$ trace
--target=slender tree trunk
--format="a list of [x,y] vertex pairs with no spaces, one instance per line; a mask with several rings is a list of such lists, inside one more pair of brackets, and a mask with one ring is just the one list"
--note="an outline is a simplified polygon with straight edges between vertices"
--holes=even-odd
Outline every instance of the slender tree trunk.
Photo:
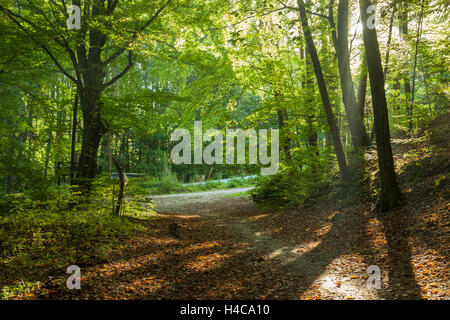
[[368,16],[367,9],[371,4],[371,0],[359,0],[363,27],[364,41],[366,54],[373,102],[374,116],[374,122],[376,133],[376,141],[381,184],[381,195],[376,207],[376,212],[384,212],[390,210],[401,198],[401,193],[398,187],[396,177],[390,139],[390,134],[387,103],[384,86],[384,76],[381,61],[381,57],[375,28],[372,29],[367,27]]
[[109,133],[107,133],[108,149],[107,153],[108,163],[108,171],[110,175],[112,171],[112,147],[111,134]]
[[71,185],[75,184],[74,178],[75,180],[76,163],[75,159],[76,155],[75,154],[76,140],[77,124],[78,102],[78,94],[76,91],[73,107],[73,112],[71,138],[71,148],[70,177]]
[[279,128],[282,136],[282,142],[284,154],[286,159],[290,159],[290,149],[291,141],[289,137],[288,132],[286,131],[287,113],[285,109],[283,108],[278,108],[277,111],[277,115],[279,124]]
[[[318,136],[316,128],[314,126],[314,115],[315,111],[314,104],[314,79],[313,81],[314,73],[313,68],[310,56],[307,52],[307,44],[299,48],[300,55],[300,59],[305,61],[305,70],[304,77],[302,80],[302,85],[303,91],[306,96],[306,105],[308,106],[307,110],[309,111],[306,117],[307,127],[307,137],[308,147],[315,149],[316,156],[319,156],[318,140]],[[301,33],[301,29],[299,26],[299,33]]]
[[114,211],[115,215],[120,215],[121,208],[122,208],[124,192],[125,187],[128,180],[121,166],[117,160],[113,157],[113,161],[115,166],[116,167],[119,178],[119,190],[118,197],[116,203],[115,209]]
[[394,1],[393,10],[393,11],[391,15],[389,28],[389,32],[387,44],[387,48],[385,60],[384,77],[384,78],[386,82],[388,72],[389,64],[390,52],[392,39],[392,35],[393,27],[396,11],[397,6],[395,2]]
[[368,74],[367,71],[367,61],[366,56],[364,51],[362,54],[362,63],[361,72],[358,89],[358,108],[359,108],[362,121],[363,121],[365,112],[366,95],[367,87]]
[[[411,103],[410,105],[411,97],[411,88],[409,76],[409,57],[406,58],[405,67],[404,65],[405,70],[403,76],[404,85],[405,101],[405,107],[408,118],[408,122],[410,123],[412,122]],[[409,19],[408,14],[409,7],[407,1],[401,1],[401,10],[399,16],[399,32],[403,39],[406,44],[408,43],[408,35],[409,31],[408,20]]]
[[419,47],[419,43],[421,38],[422,30],[423,17],[424,11],[424,7],[425,5],[423,0],[421,2],[421,11],[418,25],[417,29],[415,47],[414,63],[413,72],[412,86],[411,101],[410,111],[409,128],[411,131],[413,128],[413,114],[415,99],[415,88],[417,65],[418,53]]
[[345,108],[353,145],[356,150],[363,146],[367,146],[370,144],[368,136],[362,120],[361,113],[356,98],[350,66],[350,56],[348,38],[349,8],[349,0],[339,0],[338,12],[337,35],[335,33],[333,14],[333,8],[331,5],[329,10],[335,48],[338,60],[338,65],[340,76],[340,81],[342,92],[342,97]]
[[308,113],[306,121],[307,121],[308,133],[307,137],[308,143],[308,147],[315,149],[315,155],[319,156],[318,140],[318,136],[316,128],[314,126],[314,114],[315,108],[313,108],[314,104],[314,79],[313,81],[314,74],[314,70],[311,59],[310,55],[306,51],[308,50],[306,44],[304,49],[305,53],[305,62],[306,76],[305,85],[307,89],[307,94],[308,98],[307,103],[312,107],[307,109],[313,111],[310,113]]
[[48,170],[50,159],[50,153],[53,140],[53,132],[50,131],[48,138],[47,143],[45,154],[44,169],[44,175],[46,179],[48,175]]
[[341,175],[343,179],[348,180],[350,177],[350,172],[346,160],[335,117],[334,116],[327,88],[322,69],[315,45],[313,40],[306,13],[305,5],[303,0],[297,0],[299,9],[303,32],[314,69],[318,85],[326,115],[327,121],[333,137],[333,142]]

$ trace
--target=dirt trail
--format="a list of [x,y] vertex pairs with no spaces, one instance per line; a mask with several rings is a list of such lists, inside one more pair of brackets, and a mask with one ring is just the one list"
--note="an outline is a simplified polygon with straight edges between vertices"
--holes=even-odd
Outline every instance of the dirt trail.
[[[449,212],[447,202],[437,193],[428,194],[422,189],[405,194],[408,204],[382,219],[372,216],[370,203],[352,203],[329,200],[317,202],[313,207],[284,210],[264,210],[256,207],[247,196],[235,196],[249,189],[234,189],[191,194],[151,196],[158,215],[150,223],[143,222],[144,228],[102,261],[82,266],[82,290],[68,290],[65,285],[66,274],[45,283],[38,298],[47,299],[228,299],[449,299],[448,274]],[[381,289],[370,289],[367,285],[367,268],[372,265],[379,266],[381,271]],[[169,227],[175,223],[181,226],[178,237],[172,234]],[[414,202],[420,192],[422,200]],[[424,180],[423,186],[434,185]]]
[[[154,196],[152,198],[157,212],[164,215],[168,215],[174,217],[189,215],[197,217],[224,230],[227,234],[231,235],[235,245],[242,244],[262,261],[269,263],[271,267],[287,273],[292,281],[296,281],[300,292],[305,293],[309,291],[311,295],[322,298],[333,299],[380,299],[376,290],[367,288],[366,279],[359,277],[351,278],[344,274],[339,269],[331,270],[326,270],[327,266],[332,260],[324,249],[307,255],[315,246],[309,242],[298,244],[293,244],[279,238],[275,238],[267,234],[248,219],[257,216],[262,211],[255,207],[251,200],[247,196],[230,197],[230,194],[242,193],[252,188],[242,188],[240,189],[224,190],[191,194]],[[183,229],[180,235],[183,236]]]

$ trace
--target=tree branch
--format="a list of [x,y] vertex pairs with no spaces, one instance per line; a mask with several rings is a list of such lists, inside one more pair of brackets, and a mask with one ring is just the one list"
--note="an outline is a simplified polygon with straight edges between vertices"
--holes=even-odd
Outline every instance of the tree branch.
[[21,15],[16,14],[10,10],[5,8],[4,6],[0,4],[0,11],[2,11],[24,32],[28,35],[29,35],[32,41],[46,52],[51,59],[52,60],[53,60],[56,65],[61,72],[72,81],[77,84],[77,79],[71,75],[63,68],[61,64],[56,58],[53,54],[48,48],[48,47],[36,40],[36,39],[29,30],[22,25],[17,19],[20,19],[28,23],[32,26],[34,25],[34,24],[20,16]]
[[132,61],[132,51],[129,51],[128,56],[128,63],[124,70],[111,79],[110,81],[104,84],[104,86],[105,88],[110,86],[115,83],[115,82],[121,78],[131,69],[134,64]]
[[[103,64],[106,65],[110,64],[124,52],[126,51],[130,44],[132,44],[137,38],[138,34],[144,31],[161,13],[169,4],[172,0],[167,0],[167,1],[163,6],[159,8],[153,16],[142,26],[133,33],[130,40],[124,46],[114,53],[108,58],[107,58]],[[116,0],[110,0],[114,2]]]
[[[295,7],[286,5],[285,3],[280,0],[277,0],[277,2],[281,4],[283,7],[283,9],[288,9],[294,11],[298,11],[300,10],[299,7]],[[310,11],[305,9],[305,12],[311,15],[313,15],[324,18],[325,19],[329,20],[330,18],[329,16],[322,14]]]

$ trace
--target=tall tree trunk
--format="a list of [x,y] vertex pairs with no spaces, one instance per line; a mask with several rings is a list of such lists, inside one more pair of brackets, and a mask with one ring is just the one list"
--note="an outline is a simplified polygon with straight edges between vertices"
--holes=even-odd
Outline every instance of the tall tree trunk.
[[[391,15],[390,21],[388,38],[387,43],[387,49],[385,58],[384,75],[384,81],[386,82],[389,66],[390,52],[392,39],[393,23],[394,25],[395,16],[397,9],[397,5],[395,2],[393,5],[393,11]],[[375,135],[375,126],[373,126],[371,132],[370,137],[370,141],[373,141],[373,139]],[[408,85],[405,85],[405,91],[410,89],[409,88],[409,82]],[[402,29],[405,26],[401,26]],[[407,31],[407,27],[406,25],[406,29]],[[405,80],[408,81],[410,80]]]
[[[411,97],[411,88],[409,76],[409,57],[406,57],[406,61],[404,65],[405,70],[403,76],[404,85],[405,101],[405,107],[408,118],[408,122],[410,123],[412,122],[411,103],[410,105]],[[399,32],[407,46],[408,44],[408,34],[409,30],[408,23],[408,11],[409,9],[407,1],[403,0],[401,3],[401,9],[399,15]]]
[[353,145],[356,150],[363,146],[368,146],[370,143],[361,115],[356,98],[350,65],[350,58],[348,38],[349,8],[349,0],[339,0],[338,13],[337,35],[336,35],[333,16],[333,6],[329,7],[330,21],[332,26],[333,40],[337,56],[340,76],[340,81],[342,92],[342,97],[345,108]]
[[333,142],[341,175],[343,179],[348,180],[350,177],[350,172],[346,160],[335,117],[334,116],[327,88],[322,69],[314,43],[307,18],[305,5],[303,0],[297,0],[299,9],[303,32],[314,69],[318,85],[326,115],[327,121],[333,138]]
[[51,131],[50,130],[48,138],[47,143],[45,154],[44,169],[44,175],[46,179],[48,175],[48,170],[50,159],[50,153],[53,140],[53,132]]
[[396,177],[390,139],[390,134],[387,103],[384,85],[384,77],[376,29],[368,28],[367,24],[368,18],[367,8],[371,5],[371,0],[359,0],[363,27],[364,41],[367,58],[368,68],[373,102],[374,116],[374,122],[376,133],[376,141],[381,184],[381,194],[376,207],[376,212],[384,212],[389,210],[394,207],[401,197],[401,193],[398,187]]
[[419,44],[421,37],[422,31],[422,27],[424,11],[424,0],[422,0],[421,3],[421,11],[417,28],[415,47],[414,63],[413,72],[412,86],[411,101],[410,111],[409,128],[411,131],[413,128],[413,115],[415,99],[415,85],[417,66],[418,52],[419,48]]
[[314,69],[312,64],[310,55],[307,52],[307,46],[305,43],[305,49],[302,48],[302,53],[304,49],[305,55],[305,64],[306,76],[305,83],[307,98],[307,104],[312,107],[307,109],[312,111],[308,113],[306,121],[307,123],[307,133],[308,147],[314,149],[314,155],[319,156],[318,140],[318,136],[316,128],[314,126],[314,118],[315,108],[313,108],[314,104],[314,79],[313,81],[314,73]]
[[[307,52],[307,46],[306,44],[299,47],[300,57],[301,61],[305,61],[305,68],[304,77],[302,80],[302,84],[303,92],[306,97],[306,104],[308,112],[306,116],[307,128],[307,146],[315,150],[315,155],[319,156],[318,140],[318,136],[316,128],[314,126],[314,119],[316,111],[314,107],[314,79],[313,81],[314,73],[313,68],[309,54]],[[301,33],[301,27],[298,28],[299,33]]]

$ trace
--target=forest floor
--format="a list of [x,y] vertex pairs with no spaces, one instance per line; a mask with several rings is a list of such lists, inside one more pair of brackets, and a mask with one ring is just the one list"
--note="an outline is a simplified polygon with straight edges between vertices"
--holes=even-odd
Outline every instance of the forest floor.
[[[82,268],[82,290],[69,290],[55,280],[47,282],[42,295],[29,298],[74,299],[450,299],[448,267],[450,223],[448,198],[430,189],[432,181],[425,179],[405,191],[406,205],[381,218],[374,217],[368,204],[342,204],[338,201],[329,200],[308,208],[279,211],[258,209],[247,196],[233,197],[228,195],[243,192],[248,189],[238,189],[179,195],[157,196],[153,198],[158,217],[148,227],[146,231],[135,235],[128,244],[105,263]],[[371,289],[366,285],[369,265],[378,265],[381,270],[381,289]],[[180,225],[179,238],[170,234],[168,226],[173,223]]]
[[[157,218],[143,222],[145,228],[132,236],[121,248],[113,251],[106,261],[81,265],[81,290],[66,289],[67,274],[63,273],[42,283],[38,290],[12,298],[33,299],[446,299],[450,299],[449,261],[450,247],[450,184],[449,129],[436,134],[437,148],[424,144],[419,148],[411,148],[409,140],[394,139],[396,169],[405,200],[394,210],[383,215],[372,214],[376,196],[361,199],[355,190],[327,191],[310,205],[292,209],[264,209],[257,207],[245,193],[249,188],[213,191],[199,193],[152,196]],[[367,284],[369,266],[378,266],[381,272],[381,289],[371,289]],[[372,153],[372,166],[367,170],[372,181],[377,181],[376,156]],[[177,236],[170,232],[170,226],[175,223],[181,227]],[[444,119],[438,128],[446,128],[448,121]]]

